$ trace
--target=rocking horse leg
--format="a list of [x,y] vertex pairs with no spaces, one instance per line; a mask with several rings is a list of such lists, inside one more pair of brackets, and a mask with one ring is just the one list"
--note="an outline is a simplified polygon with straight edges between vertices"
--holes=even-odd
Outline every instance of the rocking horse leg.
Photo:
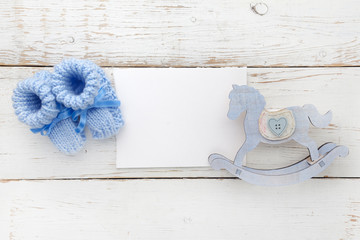
[[309,137],[307,136],[300,139],[293,139],[295,140],[302,145],[307,147],[309,151],[310,155],[312,161],[317,161],[320,157],[318,149],[318,147],[315,141],[314,141]]
[[242,166],[242,162],[244,158],[246,153],[254,149],[259,143],[259,141],[248,141],[250,140],[244,142],[244,143],[238,151],[235,158],[234,163],[236,166],[240,167]]

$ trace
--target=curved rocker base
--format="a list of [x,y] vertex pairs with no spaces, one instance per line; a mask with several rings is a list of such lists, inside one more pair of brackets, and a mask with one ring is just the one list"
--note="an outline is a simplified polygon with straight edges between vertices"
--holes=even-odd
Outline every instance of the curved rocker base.
[[344,157],[348,155],[348,148],[345,146],[337,146],[333,143],[326,143],[319,148],[319,152],[322,157],[314,163],[309,163],[309,156],[301,161],[287,167],[275,169],[256,169],[243,166],[235,166],[232,161],[225,157],[219,154],[213,154],[209,156],[209,162],[213,169],[217,170],[224,169],[226,170],[235,176],[251,184],[269,186],[279,186],[300,183],[317,175],[327,168],[333,161],[336,157]]

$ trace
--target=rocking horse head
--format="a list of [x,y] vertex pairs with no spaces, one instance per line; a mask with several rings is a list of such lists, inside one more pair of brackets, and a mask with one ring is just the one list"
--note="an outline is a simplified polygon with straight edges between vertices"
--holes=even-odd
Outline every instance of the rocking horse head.
[[255,88],[244,85],[243,86],[233,85],[233,89],[230,93],[229,96],[230,101],[228,114],[227,115],[229,119],[233,120],[239,117],[242,112],[246,110],[248,111],[251,110],[262,111],[264,108],[266,104],[264,97]]

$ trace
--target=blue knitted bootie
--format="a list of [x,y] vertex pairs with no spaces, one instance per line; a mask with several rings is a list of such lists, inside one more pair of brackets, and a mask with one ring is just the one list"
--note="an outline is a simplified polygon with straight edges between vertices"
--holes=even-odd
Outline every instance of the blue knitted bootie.
[[55,146],[61,151],[68,154],[73,154],[80,150],[83,146],[85,142],[85,136],[76,132],[75,130],[77,125],[71,118],[71,112],[64,111],[56,101],[49,84],[48,85],[52,74],[46,71],[37,72],[33,77],[20,82],[15,90],[12,99],[15,112],[19,119],[21,121],[29,125],[34,133],[40,132],[44,135],[48,135]]
[[94,139],[104,139],[114,136],[124,124],[119,107],[120,103],[117,98],[116,94],[104,72],[101,68],[92,62],[87,60],[68,59],[55,66],[51,84],[52,84],[52,89],[57,101],[66,107],[74,110],[73,119],[80,121],[76,131],[82,132],[87,125]]

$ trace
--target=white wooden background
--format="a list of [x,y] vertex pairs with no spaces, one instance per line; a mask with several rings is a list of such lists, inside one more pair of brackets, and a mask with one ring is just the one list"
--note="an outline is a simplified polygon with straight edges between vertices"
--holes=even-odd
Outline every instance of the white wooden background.
[[[75,239],[269,239],[301,239],[360,240],[360,95],[360,3],[356,0],[329,1],[325,0],[265,0],[269,12],[262,16],[251,10],[257,2],[238,0],[169,0],[75,1],[35,0],[23,1],[5,0],[0,3],[0,239],[18,240],[23,239]],[[350,156],[337,160],[321,175],[302,184],[293,186],[269,188],[250,185],[224,172],[213,171],[209,168],[120,170],[115,168],[115,138],[100,142],[89,140],[84,150],[75,157],[66,156],[58,152],[46,137],[32,134],[26,126],[17,121],[11,105],[11,94],[17,83],[40,69],[50,68],[64,57],[89,58],[104,67],[110,78],[115,67],[203,67],[248,66],[248,82],[266,96],[269,109],[314,103],[323,114],[331,108],[334,114],[332,124],[326,129],[310,129],[310,135],[319,145],[329,140],[350,147]],[[293,142],[280,147],[262,145],[248,155],[248,165],[266,168],[282,166],[300,159],[307,154],[307,150]]]

